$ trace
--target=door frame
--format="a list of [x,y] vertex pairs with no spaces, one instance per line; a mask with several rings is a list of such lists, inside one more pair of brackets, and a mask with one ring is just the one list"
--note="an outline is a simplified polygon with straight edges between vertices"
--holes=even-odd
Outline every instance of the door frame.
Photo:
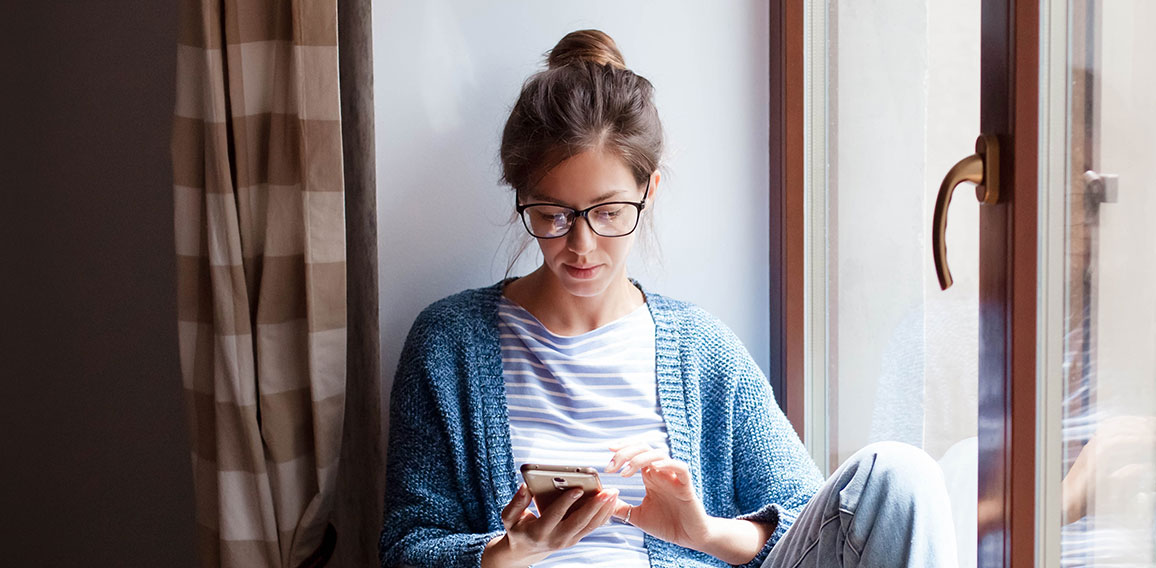
[[770,326],[770,380],[777,401],[801,439],[805,439],[804,330],[805,235],[804,136],[804,26],[805,0],[772,0],[769,4],[770,13],[769,24],[770,53],[769,62],[770,99],[769,160]]
[[983,0],[982,7],[981,88],[981,132],[998,135],[1001,145],[1001,195],[998,203],[980,208],[980,235],[979,486],[978,565],[983,567],[1024,566],[1035,565],[1037,302],[1039,99],[1039,2]]
[[[976,134],[997,134],[1001,148],[1001,197],[997,204],[980,207],[979,432],[978,565],[985,568],[1033,566],[1035,552],[1037,355],[1039,83],[1040,3],[1031,1],[983,0],[981,7],[981,118]],[[807,439],[808,407],[806,403],[806,346],[805,123],[805,0],[771,0],[770,8],[770,299],[771,381],[779,403],[802,439]]]

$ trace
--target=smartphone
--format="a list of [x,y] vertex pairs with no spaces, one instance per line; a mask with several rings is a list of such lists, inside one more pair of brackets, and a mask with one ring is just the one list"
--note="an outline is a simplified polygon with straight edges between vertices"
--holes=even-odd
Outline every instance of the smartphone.
[[566,491],[576,488],[582,489],[584,494],[580,501],[588,498],[598,493],[602,489],[597,470],[591,467],[535,464],[526,463],[521,466],[520,471],[530,492],[533,496],[539,512],[547,508]]

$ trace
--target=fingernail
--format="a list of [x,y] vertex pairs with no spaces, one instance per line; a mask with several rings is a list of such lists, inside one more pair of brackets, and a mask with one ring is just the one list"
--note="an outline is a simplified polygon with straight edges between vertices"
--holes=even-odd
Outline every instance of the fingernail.
[[581,497],[584,493],[582,490],[578,490],[572,494],[572,499],[577,499]]
[[613,469],[615,465],[615,461],[612,459],[611,459],[608,464],[607,467],[608,471],[610,469]]

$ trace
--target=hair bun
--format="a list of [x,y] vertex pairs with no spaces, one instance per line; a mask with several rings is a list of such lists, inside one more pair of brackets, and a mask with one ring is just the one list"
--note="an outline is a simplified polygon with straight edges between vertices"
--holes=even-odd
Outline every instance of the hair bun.
[[580,62],[591,62],[601,65],[607,65],[619,69],[626,69],[624,59],[615,42],[610,36],[599,30],[578,30],[567,34],[547,54],[547,63],[549,68],[553,69]]

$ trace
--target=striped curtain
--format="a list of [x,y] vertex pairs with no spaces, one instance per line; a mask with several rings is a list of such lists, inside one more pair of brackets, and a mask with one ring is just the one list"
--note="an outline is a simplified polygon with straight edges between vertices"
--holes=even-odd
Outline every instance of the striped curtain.
[[346,258],[336,0],[181,0],[176,107],[172,141],[181,365],[190,427],[197,509],[198,548],[202,566],[293,567],[324,564],[335,539],[330,522],[333,515],[346,386]]

